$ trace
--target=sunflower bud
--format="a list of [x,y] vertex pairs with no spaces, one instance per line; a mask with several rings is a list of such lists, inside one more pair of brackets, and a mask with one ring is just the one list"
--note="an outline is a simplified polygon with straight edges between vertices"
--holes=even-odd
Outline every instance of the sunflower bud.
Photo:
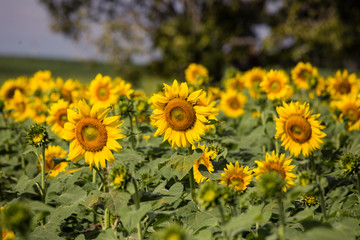
[[25,236],[29,231],[32,218],[33,215],[29,208],[25,205],[20,203],[12,203],[12,204],[6,207],[3,211],[3,221],[5,228],[21,235]]
[[120,189],[124,190],[131,179],[131,177],[126,167],[122,165],[117,165],[119,166],[114,167],[111,172],[109,178],[110,184],[115,190]]
[[48,134],[48,133],[45,126],[39,124],[35,124],[27,130],[27,135],[26,137],[28,144],[32,145],[36,147],[46,146],[50,141]]
[[119,112],[122,117],[125,117],[133,114],[134,112],[134,108],[132,100],[129,99],[124,96],[121,96],[119,102]]
[[185,231],[178,225],[174,225],[170,226],[158,234],[157,233],[157,237],[155,237],[155,239],[164,240],[184,240],[189,239]]
[[216,205],[219,201],[220,196],[219,185],[215,182],[210,181],[202,184],[201,185],[197,193],[196,199],[202,209],[207,209],[211,207],[215,207]]
[[348,154],[347,154],[340,159],[340,167],[343,173],[344,177],[350,177],[359,173],[360,169],[360,158],[359,156],[355,154],[350,153]]
[[309,195],[304,195],[302,198],[302,202],[308,207],[315,206],[319,203],[318,198],[317,196]]
[[260,194],[265,198],[276,198],[281,194],[282,190],[286,183],[278,172],[274,171],[270,171],[260,176],[257,183],[257,187]]

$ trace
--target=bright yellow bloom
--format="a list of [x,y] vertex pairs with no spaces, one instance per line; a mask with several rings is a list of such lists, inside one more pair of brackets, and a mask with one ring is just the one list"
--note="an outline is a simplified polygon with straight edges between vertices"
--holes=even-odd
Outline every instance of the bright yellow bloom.
[[245,82],[245,86],[249,89],[250,96],[253,98],[259,98],[261,95],[261,90],[260,83],[264,80],[266,75],[266,71],[264,69],[257,67],[256,67],[249,70],[244,73],[243,78]]
[[315,66],[314,68],[308,61],[307,63],[299,62],[291,71],[291,77],[295,84],[299,89],[304,89],[309,90],[309,88],[308,79],[312,77],[317,77],[318,75],[318,70]]
[[47,107],[42,101],[39,97],[35,97],[31,103],[30,105],[31,111],[30,118],[36,123],[41,124],[45,122],[46,118]]
[[191,63],[187,68],[185,71],[185,78],[188,83],[198,86],[203,84],[203,83],[208,81],[209,76],[208,75],[208,71],[203,65],[199,64]]
[[230,163],[226,165],[227,169],[224,169],[225,172],[221,174],[221,179],[220,177],[221,182],[218,184],[224,184],[228,186],[233,187],[238,191],[242,191],[245,190],[252,180],[253,178],[252,170],[249,171],[249,167],[247,165],[244,169],[244,165],[239,166],[239,162],[237,161],[236,160],[235,165],[235,166],[231,163]]
[[349,95],[344,95],[339,101],[335,101],[334,103],[335,107],[341,111],[341,113],[339,117],[341,121],[346,120],[348,124],[348,130],[351,131],[356,130],[360,131],[360,100],[358,97]]
[[104,105],[108,106],[116,103],[119,96],[116,89],[112,82],[111,78],[108,76],[102,76],[101,74],[97,74],[97,75],[94,80],[91,81],[88,92],[90,104],[96,104],[94,103],[99,102]]
[[232,118],[236,118],[240,116],[246,112],[243,108],[246,103],[247,103],[247,99],[246,95],[230,89],[227,90],[221,94],[220,107],[220,108],[224,113],[227,116]]
[[243,77],[240,73],[236,73],[235,77],[230,78],[225,80],[225,88],[227,89],[231,89],[240,92],[242,92],[245,87],[245,82]]
[[[62,162],[58,164],[55,167],[54,161],[52,157],[59,158],[65,158],[67,153],[64,149],[59,146],[53,146],[51,145],[45,149],[45,171],[46,173],[50,172],[49,177],[52,178],[56,177],[60,172],[64,172],[66,168],[69,164],[68,162]],[[41,157],[42,159],[42,154]]]
[[51,126],[51,130],[58,136],[61,137],[64,129],[64,124],[68,121],[67,118],[67,110],[69,106],[69,102],[62,100],[64,99],[60,99],[57,103],[52,104],[49,111],[49,115],[46,120],[49,125]]
[[56,84],[52,76],[51,77],[51,72],[47,70],[43,71],[39,71],[34,74],[33,77],[30,78],[30,88],[32,93],[34,93],[37,91],[41,91],[50,90],[56,87]]
[[106,160],[112,163],[115,160],[111,150],[118,152],[120,151],[122,147],[116,140],[124,138],[124,135],[120,134],[121,130],[117,128],[124,122],[120,120],[120,116],[106,117],[111,109],[104,106],[102,103],[98,102],[93,105],[91,109],[85,101],[81,99],[78,103],[78,112],[71,109],[67,109],[68,122],[65,123],[64,128],[64,133],[62,137],[67,141],[71,141],[69,148],[68,160],[74,161],[78,161],[85,156],[85,162],[92,168],[95,164],[99,169],[99,163],[104,169],[106,166]]
[[284,102],[282,106],[276,108],[277,113],[279,114],[279,118],[275,118],[276,124],[276,133],[275,138],[280,138],[283,146],[287,149],[289,149],[290,153],[296,157],[302,152],[303,156],[307,156],[317,149],[320,149],[320,144],[324,141],[321,139],[327,135],[320,130],[326,128],[322,126],[320,121],[316,120],[321,114],[312,115],[312,111],[313,110],[309,111],[309,104],[305,103],[301,105],[299,102],[291,102],[289,105]]
[[2,86],[1,85],[0,94],[0,99],[5,101],[6,102],[12,99],[13,99],[16,90],[19,90],[21,93],[22,94],[26,96],[28,93],[28,87],[27,89],[28,83],[28,79],[25,77],[18,77],[16,80],[12,79],[6,80]]
[[294,180],[296,179],[296,175],[293,172],[295,165],[290,165],[292,159],[288,158],[285,158],[285,154],[280,154],[280,156],[273,151],[271,155],[268,153],[266,153],[266,157],[265,161],[260,161],[256,160],[255,162],[258,166],[254,171],[256,179],[259,179],[260,176],[271,171],[274,171],[280,174],[282,178],[286,183],[284,187],[283,186],[282,191],[286,192],[289,187],[295,186]]
[[15,92],[14,96],[5,106],[6,110],[11,110],[11,112],[9,116],[13,118],[15,122],[22,122],[27,118],[31,116],[31,112],[30,102],[29,98],[24,95],[17,89]]
[[68,102],[73,103],[77,103],[80,99],[84,97],[84,87],[81,82],[80,82],[76,80],[68,79],[64,82],[63,79],[59,78],[58,77],[56,83],[58,90],[59,88],[62,98],[64,99]]
[[203,182],[209,178],[205,177],[200,173],[199,168],[200,165],[204,165],[209,172],[212,173],[214,170],[213,166],[211,162],[211,159],[214,159],[217,155],[217,153],[215,151],[211,150],[203,145],[201,146],[199,143],[198,147],[203,150],[203,155],[197,160],[193,166],[194,178],[197,183]]
[[358,93],[359,89],[359,80],[356,75],[357,74],[353,73],[349,75],[347,70],[343,70],[342,74],[340,70],[338,70],[333,77],[329,77],[328,80],[329,85],[328,86],[328,91],[333,99],[340,99],[342,96],[347,95],[355,95]]
[[118,77],[117,76],[114,80],[114,84],[113,85],[115,89],[114,88],[116,96],[124,95],[128,98],[130,99],[130,95],[134,93],[134,91],[135,90],[131,89],[131,85],[130,83],[126,83],[122,78]]
[[5,230],[7,229],[2,229],[2,238],[3,240],[14,239],[15,237],[15,236],[14,232],[10,231]]
[[214,118],[213,113],[213,108],[208,106],[203,106],[198,103],[204,90],[200,90],[190,93],[189,94],[188,85],[182,82],[180,86],[175,79],[171,87],[170,85],[164,84],[164,94],[161,93],[153,95],[150,100],[154,105],[155,108],[151,117],[151,122],[153,126],[157,127],[157,130],[153,136],[158,136],[164,134],[164,141],[168,140],[172,147],[178,146],[179,147],[184,147],[194,145],[194,141],[198,141],[201,140],[200,135],[204,135],[206,130],[205,123],[208,123],[209,119]]
[[285,71],[281,70],[269,70],[271,71],[266,74],[266,76],[260,85],[263,91],[267,94],[267,98],[270,100],[279,99],[284,99],[282,100],[288,99],[291,94],[292,93],[289,94],[290,89],[288,83],[289,85],[289,78]]

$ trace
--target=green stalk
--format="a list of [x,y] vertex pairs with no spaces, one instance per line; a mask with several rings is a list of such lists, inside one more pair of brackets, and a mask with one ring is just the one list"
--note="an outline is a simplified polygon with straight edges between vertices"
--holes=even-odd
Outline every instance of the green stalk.
[[93,168],[92,173],[93,173],[92,180],[93,183],[96,183],[96,172],[95,168]]
[[283,202],[281,198],[281,196],[278,197],[279,214],[280,225],[279,228],[279,239],[281,240],[285,240],[285,215]]
[[[219,203],[218,205],[217,203],[221,217],[221,225],[225,224],[226,222],[224,211],[222,205],[222,203]],[[223,231],[225,239],[228,240],[229,240],[229,238],[226,231],[225,230]]]
[[[132,175],[132,180],[135,190],[135,206],[137,210],[140,208],[140,199],[137,183],[136,184],[136,180]],[[143,239],[141,227],[141,220],[137,223],[138,235],[138,240],[142,240]]]
[[134,151],[135,147],[135,139],[133,135],[134,132],[133,129],[132,115],[130,114],[129,113],[130,128],[130,134],[131,146]]
[[326,223],[328,218],[327,215],[325,203],[325,199],[323,190],[321,186],[320,177],[318,176],[316,176],[317,186],[319,190],[320,194],[320,204],[323,214],[324,220]]
[[193,168],[191,168],[189,172],[189,174],[190,188],[192,199],[194,202],[195,200],[195,184],[194,177]]
[[42,148],[42,157],[41,162],[42,160],[41,169],[41,185],[43,193],[42,194],[42,201],[45,202],[46,190],[45,173],[45,166],[46,162],[45,157],[45,145],[43,145]]
[[357,176],[357,188],[358,192],[359,204],[360,202],[360,174],[358,171]]
[[105,230],[109,228],[110,226],[110,211],[108,207],[106,207],[104,214],[104,226],[103,230]]

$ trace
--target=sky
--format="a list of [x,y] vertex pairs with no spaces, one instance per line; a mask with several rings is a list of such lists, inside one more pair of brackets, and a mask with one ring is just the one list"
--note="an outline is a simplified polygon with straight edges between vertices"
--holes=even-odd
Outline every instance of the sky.
[[36,0],[0,0],[0,55],[9,55],[54,58],[79,60],[80,59],[89,59],[98,60],[103,58],[97,53],[96,47],[85,42],[77,43],[59,33],[52,32],[50,28],[50,18],[44,6],[43,6]]

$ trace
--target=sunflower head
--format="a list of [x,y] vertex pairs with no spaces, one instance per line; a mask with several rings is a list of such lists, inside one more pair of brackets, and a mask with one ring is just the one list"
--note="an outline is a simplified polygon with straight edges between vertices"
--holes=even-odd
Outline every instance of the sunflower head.
[[217,156],[215,155],[217,155],[215,151],[211,150],[203,144],[202,147],[199,143],[198,147],[203,150],[203,155],[197,160],[193,166],[194,176],[195,181],[198,183],[202,182],[208,179],[208,178],[203,176],[199,170],[199,166],[201,165],[205,166],[208,171],[208,172],[212,173],[214,170],[211,160]]
[[38,147],[46,146],[50,141],[48,134],[48,133],[45,126],[38,124],[36,124],[27,129],[27,135],[26,137],[28,144]]
[[263,91],[267,94],[267,98],[271,100],[278,99],[288,99],[291,94],[291,87],[289,87],[289,78],[285,71],[281,70],[271,70],[265,75],[267,76],[263,79],[265,80],[260,83],[260,85]]
[[320,144],[324,141],[321,139],[327,135],[320,130],[326,128],[322,126],[320,121],[316,120],[321,114],[312,115],[312,111],[309,111],[309,105],[305,103],[301,105],[299,102],[291,102],[289,105],[284,102],[282,107],[277,107],[276,110],[279,115],[279,118],[275,118],[276,124],[276,133],[275,138],[280,138],[283,146],[287,149],[289,149],[291,154],[297,157],[301,152],[305,157],[315,150],[320,148]]
[[334,76],[328,78],[329,85],[328,86],[328,90],[330,94],[333,99],[338,99],[343,96],[346,95],[356,95],[359,91],[359,81],[355,73],[349,74],[347,70],[344,70],[342,73],[339,69],[335,74]]
[[247,98],[246,95],[230,89],[227,89],[227,91],[222,93],[221,96],[220,104],[220,108],[224,113],[227,116],[232,118],[236,118],[244,114],[245,112],[244,107],[247,102]]
[[[285,182],[285,185],[282,185],[282,189],[285,193],[286,192],[288,186],[289,187],[295,186],[294,180],[297,178],[293,172],[295,165],[290,165],[292,160],[293,159],[287,158],[285,158],[285,154],[275,154],[274,150],[271,155],[268,153],[266,153],[266,157],[265,161],[254,161],[256,162],[258,166],[254,171],[256,178],[257,179],[258,179],[263,175],[269,172],[275,172],[281,176],[282,180],[286,181]],[[266,177],[269,178],[275,178],[275,175],[270,175]]]
[[109,178],[110,185],[115,189],[120,189],[124,190],[131,179],[131,177],[128,170],[125,166],[121,165],[117,165],[119,166],[114,167],[111,171]]
[[232,163],[227,164],[227,169],[224,169],[225,172],[221,174],[221,176],[220,180],[221,180],[220,184],[224,184],[227,186],[235,188],[238,191],[244,191],[250,183],[252,181],[253,177],[252,171],[250,171],[248,166],[247,165],[244,169],[244,166],[239,166],[239,162],[237,160],[234,166]]
[[197,201],[201,207],[201,208],[206,209],[213,207],[215,207],[219,202],[220,196],[221,198],[220,189],[217,183],[212,181],[207,181],[209,182],[202,183],[197,191],[197,193],[196,197]]
[[305,206],[309,207],[316,206],[319,202],[318,197],[313,195],[304,195],[301,200],[304,204]]
[[198,86],[202,85],[204,83],[208,82],[209,78],[208,73],[208,71],[203,65],[199,64],[191,63],[187,68],[185,71],[185,78],[188,83],[193,85]]
[[261,82],[265,79],[266,75],[266,71],[264,69],[257,67],[255,67],[245,72],[245,73],[243,77],[245,82],[245,86],[249,89],[250,96],[253,98],[259,98],[261,95],[261,88],[260,86]]
[[311,88],[316,86],[316,82],[314,82],[314,81],[318,75],[318,71],[316,67],[313,67],[308,61],[307,63],[299,62],[291,71],[291,77],[294,82],[299,89],[305,89],[307,90]]
[[171,225],[165,229],[157,233],[155,233],[155,239],[162,240],[185,240],[189,239],[185,230],[180,226],[176,224],[172,224],[174,225]]

